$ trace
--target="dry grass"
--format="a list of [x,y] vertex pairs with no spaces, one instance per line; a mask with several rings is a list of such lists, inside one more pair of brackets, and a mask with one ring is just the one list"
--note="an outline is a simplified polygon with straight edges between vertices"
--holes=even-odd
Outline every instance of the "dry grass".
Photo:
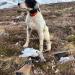
[[[22,60],[18,60],[18,58],[10,60],[2,61],[9,58],[10,57],[6,58],[5,57],[7,56],[11,56],[18,55],[19,53],[22,49],[22,47],[25,42],[26,37],[26,33],[25,28],[27,28],[23,26],[24,24],[22,20],[22,22],[18,21],[17,24],[14,24],[11,22],[14,16],[15,19],[15,17],[20,14],[18,14],[16,9],[13,9],[9,10],[4,10],[0,11],[0,22],[1,20],[0,25],[0,34],[1,32],[4,34],[1,34],[0,39],[0,53],[1,57],[3,54],[4,56],[5,59],[1,58],[0,59],[4,59],[2,60],[0,60],[0,75],[13,75],[13,72],[22,66],[22,63],[23,65],[25,61],[24,59]],[[63,3],[65,4],[47,5],[41,6],[42,12],[43,14],[50,31],[54,36],[52,40],[53,44],[52,42],[52,49],[53,53],[55,51],[63,50],[66,49],[62,47],[66,46],[67,48],[67,44],[70,48],[70,46],[72,47],[74,46],[67,41],[75,41],[75,36],[73,37],[68,37],[67,39],[65,38],[69,35],[75,34],[75,25],[74,27],[75,21],[75,3],[69,3],[67,4]],[[39,73],[36,75],[75,75],[75,62],[69,62],[65,64],[58,64],[58,62],[53,58],[55,57],[48,57],[51,55],[47,53],[47,54],[44,55],[47,60],[47,62],[43,64],[35,65],[35,70]],[[39,41],[38,39],[34,39],[32,38],[37,38],[37,34],[36,33],[32,33],[35,35],[31,35],[31,37],[29,47],[33,47],[37,49],[38,49],[39,45]],[[52,65],[55,65],[54,69],[52,69]],[[16,45],[16,42],[20,43],[18,44],[20,45]],[[52,61],[55,60],[55,61],[53,64]],[[59,70],[57,73],[56,70],[59,69]],[[12,23],[10,23],[6,22],[8,21]]]

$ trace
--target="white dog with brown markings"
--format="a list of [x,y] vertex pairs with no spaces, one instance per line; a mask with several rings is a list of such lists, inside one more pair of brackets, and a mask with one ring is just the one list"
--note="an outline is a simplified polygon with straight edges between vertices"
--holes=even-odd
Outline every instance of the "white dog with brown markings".
[[45,21],[41,13],[38,2],[35,0],[25,0],[25,2],[20,4],[20,6],[19,4],[20,8],[23,8],[28,9],[26,18],[25,22],[27,26],[27,34],[26,43],[22,46],[25,47],[23,48],[28,47],[29,42],[30,32],[29,30],[36,30],[39,36],[39,41],[40,43],[39,48],[42,53],[43,51],[43,44],[44,40],[46,40],[47,50],[51,50],[51,44],[49,31]]

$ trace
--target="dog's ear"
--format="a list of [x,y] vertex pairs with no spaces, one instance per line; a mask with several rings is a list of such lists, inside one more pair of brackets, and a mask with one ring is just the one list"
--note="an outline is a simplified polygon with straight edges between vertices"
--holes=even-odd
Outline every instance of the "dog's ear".
[[39,4],[37,2],[34,8],[36,9],[39,8]]
[[18,6],[21,8],[27,8],[25,3],[18,3]]
[[40,3],[36,3],[35,7],[34,8],[34,9],[38,9],[38,11],[40,11],[39,4]]

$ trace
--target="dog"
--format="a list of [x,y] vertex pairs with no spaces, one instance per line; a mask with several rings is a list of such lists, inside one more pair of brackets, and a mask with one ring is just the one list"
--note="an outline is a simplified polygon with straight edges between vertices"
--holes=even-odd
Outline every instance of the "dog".
[[24,3],[20,3],[19,6],[21,8],[28,9],[27,12],[26,18],[25,22],[27,26],[27,31],[26,29],[27,33],[26,42],[23,46],[24,48],[28,47],[29,42],[30,32],[32,30],[36,30],[39,36],[39,44],[40,42],[39,48],[42,53],[43,51],[43,44],[44,40],[46,40],[47,50],[51,50],[51,44],[49,31],[48,26],[47,26],[45,21],[40,10],[38,2],[35,0],[25,0],[25,2]]

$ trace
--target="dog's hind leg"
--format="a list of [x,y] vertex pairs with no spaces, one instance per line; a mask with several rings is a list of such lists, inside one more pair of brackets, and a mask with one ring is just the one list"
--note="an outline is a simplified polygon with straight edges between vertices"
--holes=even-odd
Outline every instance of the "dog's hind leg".
[[48,27],[45,27],[44,34],[44,38],[46,41],[47,50],[51,50],[51,45],[50,36],[49,32]]
[[27,34],[26,38],[26,42],[23,46],[24,48],[28,47],[29,43],[30,33],[31,33],[28,28],[28,25],[27,27],[27,31],[26,29],[27,33],[25,34]]

